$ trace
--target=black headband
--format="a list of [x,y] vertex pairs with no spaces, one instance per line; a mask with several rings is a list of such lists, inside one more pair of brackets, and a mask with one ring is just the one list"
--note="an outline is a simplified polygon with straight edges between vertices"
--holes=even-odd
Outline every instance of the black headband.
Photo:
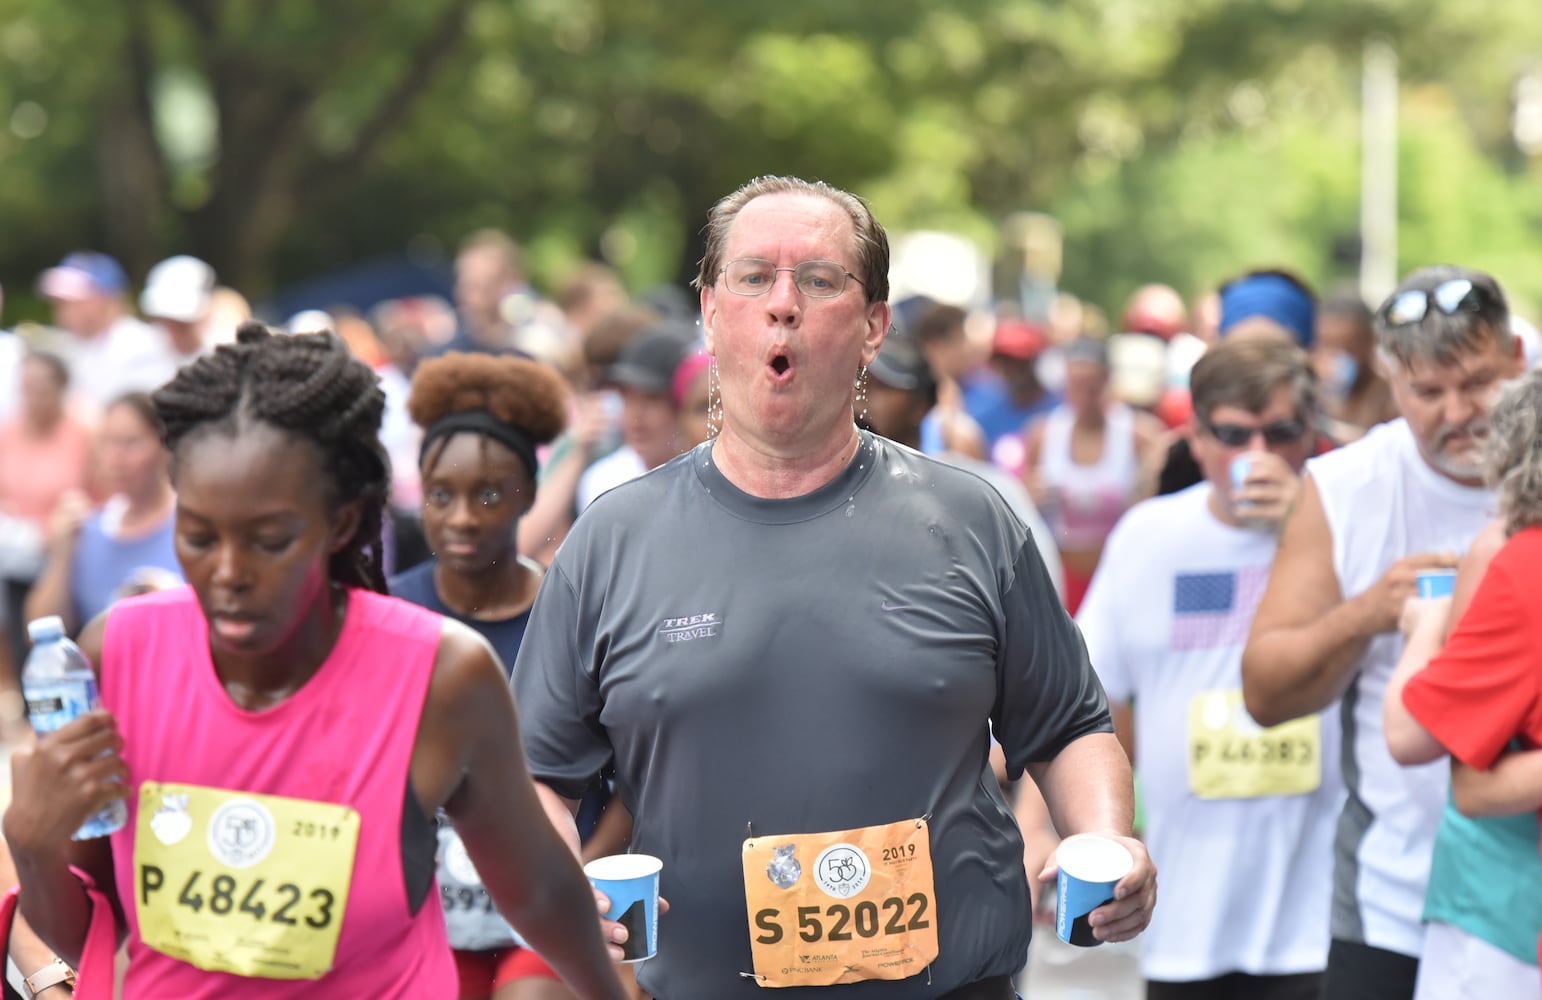
[[436,441],[458,432],[465,431],[484,435],[508,447],[526,467],[534,482],[539,469],[535,443],[522,429],[498,419],[486,410],[472,410],[447,415],[426,428],[420,450],[419,464],[421,468],[431,448]]

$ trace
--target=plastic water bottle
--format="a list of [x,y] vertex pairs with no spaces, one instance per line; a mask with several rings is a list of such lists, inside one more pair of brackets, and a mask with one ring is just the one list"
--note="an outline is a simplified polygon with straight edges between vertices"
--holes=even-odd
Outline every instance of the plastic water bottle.
[[[87,656],[66,636],[62,618],[48,615],[28,623],[28,633],[33,645],[24,665],[21,681],[32,728],[40,735],[57,729],[99,705],[96,680]],[[118,798],[89,818],[73,836],[75,840],[99,838],[118,830],[126,821],[126,803]]]

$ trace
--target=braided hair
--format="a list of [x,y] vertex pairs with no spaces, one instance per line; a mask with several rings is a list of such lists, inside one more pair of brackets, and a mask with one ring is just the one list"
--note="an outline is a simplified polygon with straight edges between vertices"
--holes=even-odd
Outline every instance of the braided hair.
[[385,398],[374,372],[350,355],[342,340],[330,332],[277,337],[262,323],[248,321],[239,328],[236,341],[184,367],[152,397],[172,459],[174,475],[178,444],[199,433],[217,428],[232,433],[261,422],[314,443],[322,453],[321,466],[330,476],[333,498],[338,505],[361,500],[361,522],[348,544],[330,557],[329,576],[336,582],[384,593],[386,589],[381,563],[381,533],[390,484],[390,462],[378,438]]

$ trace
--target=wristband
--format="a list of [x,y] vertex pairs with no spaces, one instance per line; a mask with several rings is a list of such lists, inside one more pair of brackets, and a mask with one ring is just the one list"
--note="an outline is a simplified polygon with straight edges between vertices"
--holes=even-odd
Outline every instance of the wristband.
[[55,957],[51,962],[24,979],[24,984],[28,992],[29,1000],[36,998],[37,994],[50,987],[63,983],[71,987],[76,983],[76,972],[60,958]]

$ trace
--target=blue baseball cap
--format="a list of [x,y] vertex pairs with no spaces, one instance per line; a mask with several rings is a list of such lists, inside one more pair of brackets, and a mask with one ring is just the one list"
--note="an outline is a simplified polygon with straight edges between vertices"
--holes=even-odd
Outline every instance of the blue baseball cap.
[[39,290],[44,296],[52,299],[77,300],[96,295],[113,295],[123,293],[127,287],[127,280],[123,270],[116,260],[104,253],[80,251],[68,254],[59,265],[44,271],[39,280]]

